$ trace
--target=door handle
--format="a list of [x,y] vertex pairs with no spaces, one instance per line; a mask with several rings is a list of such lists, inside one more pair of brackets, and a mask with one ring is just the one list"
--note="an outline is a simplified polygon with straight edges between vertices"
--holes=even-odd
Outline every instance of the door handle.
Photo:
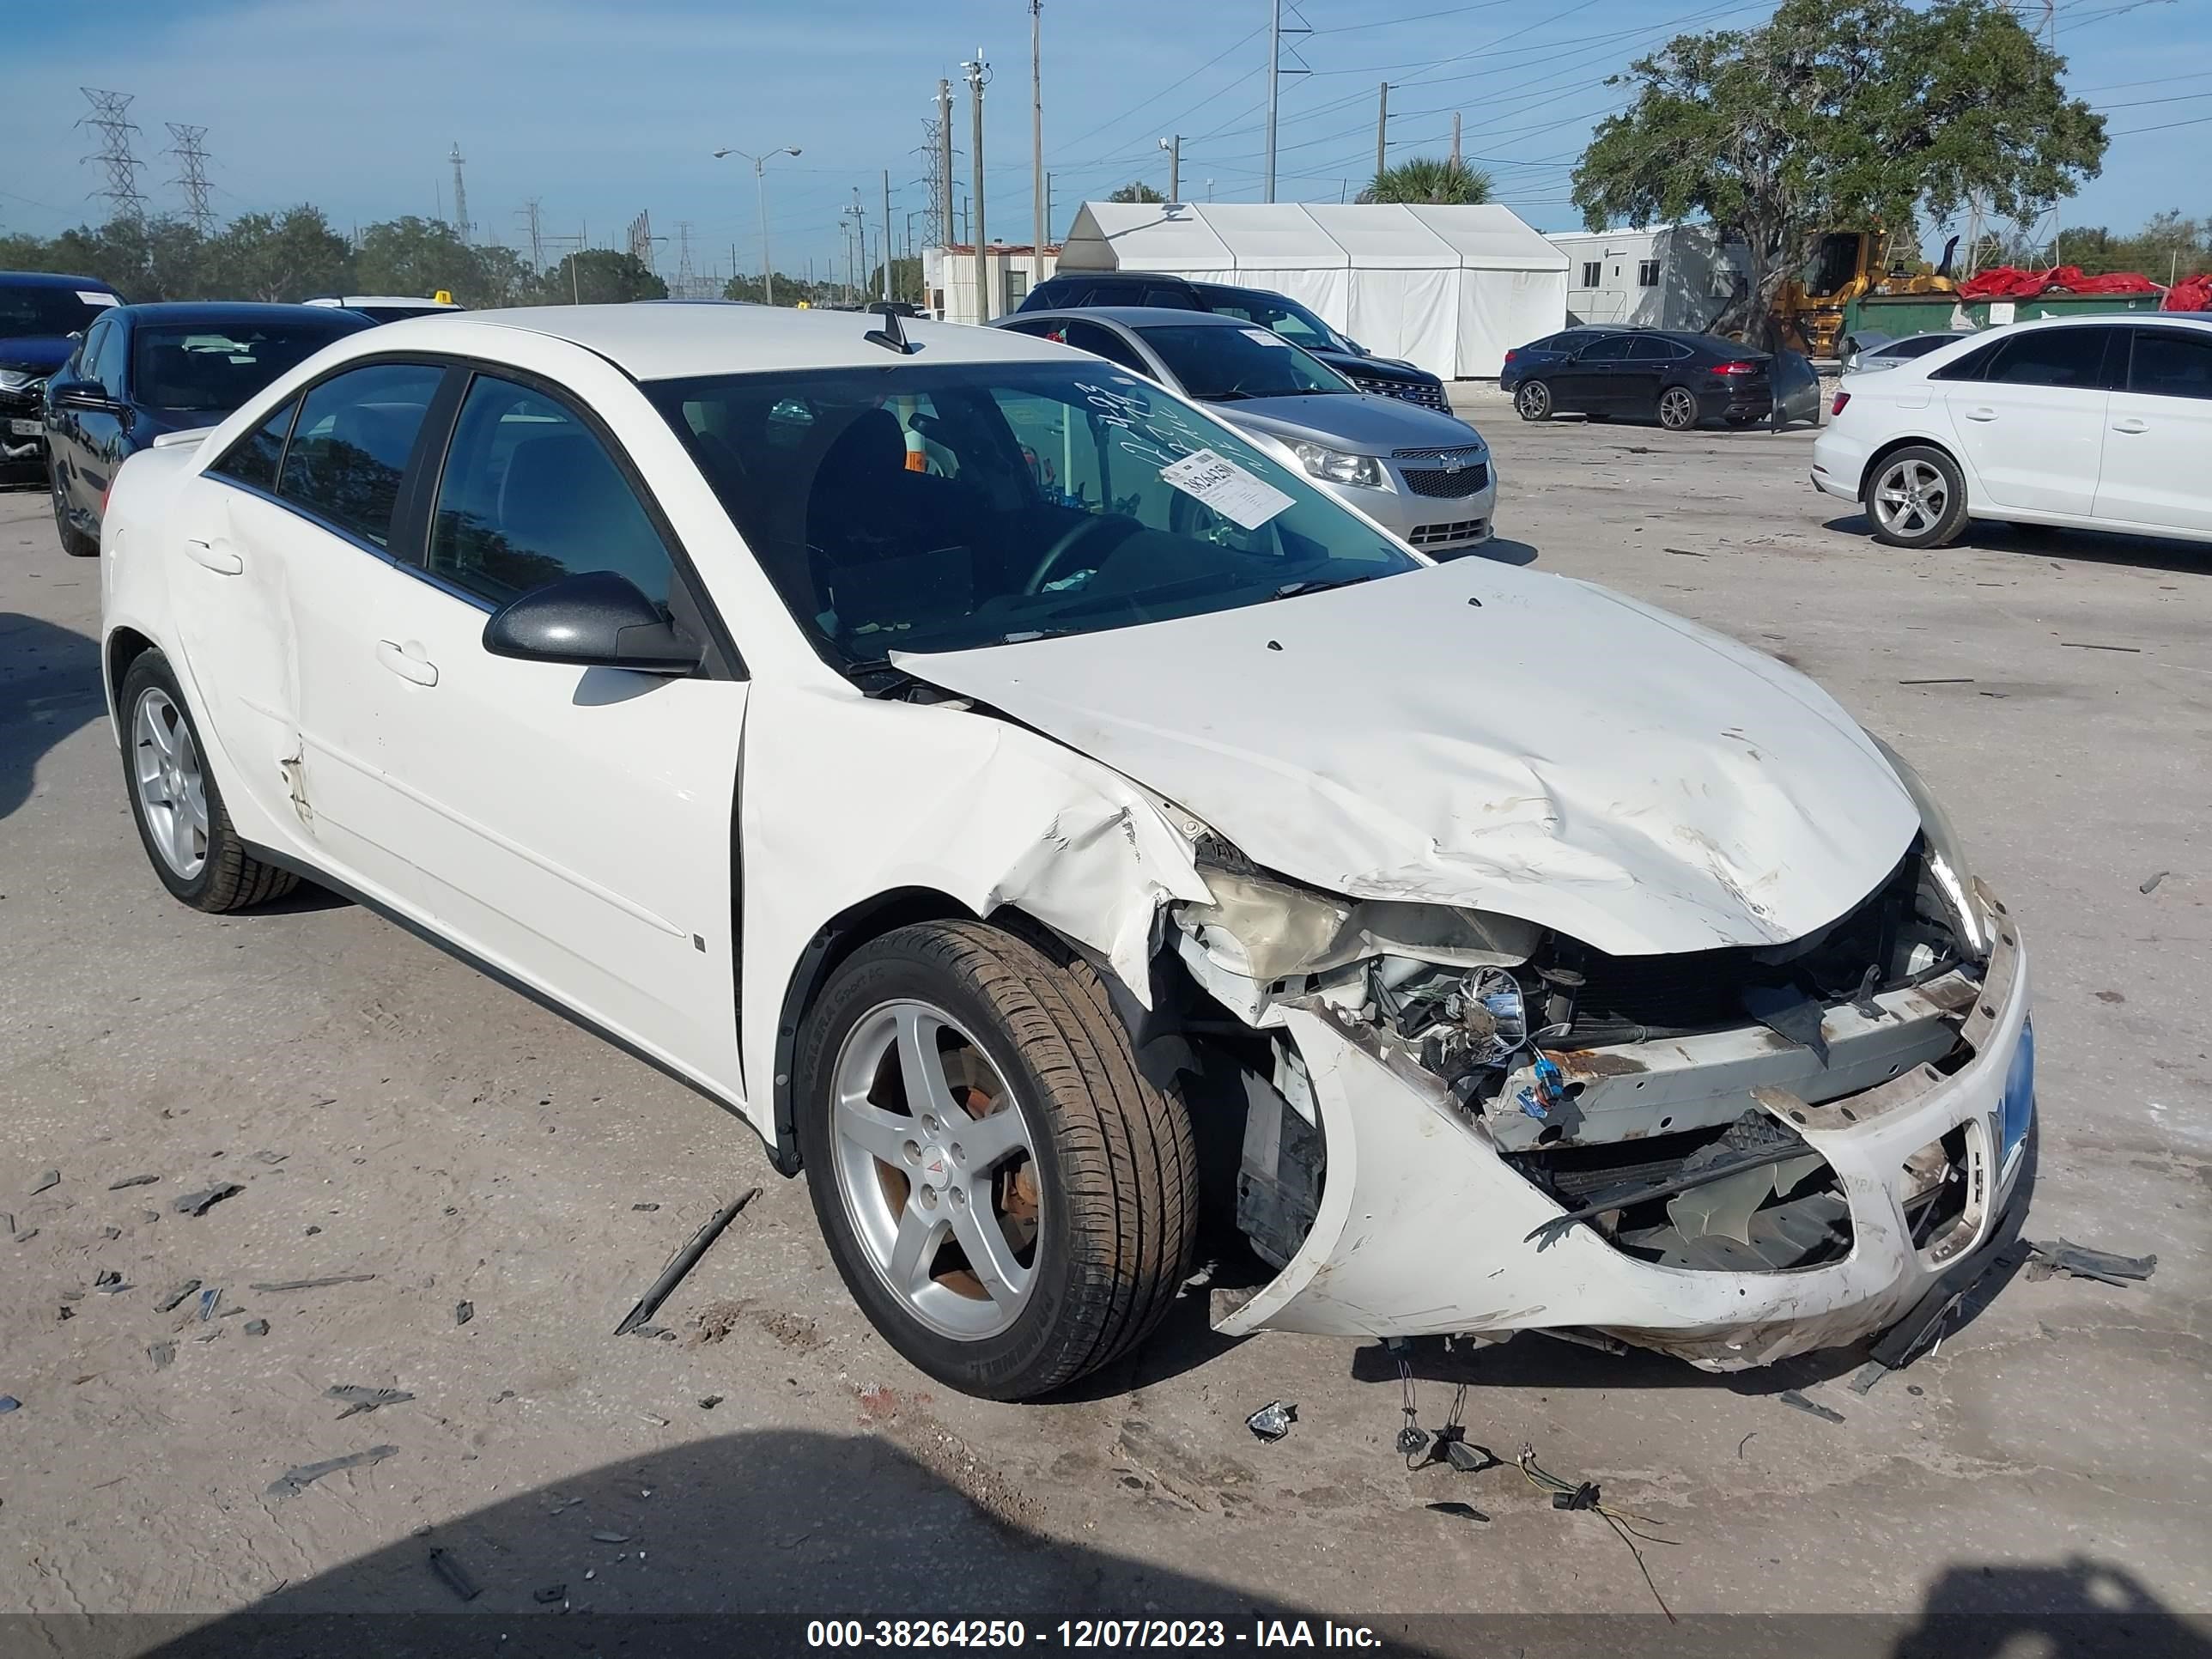
[[440,675],[435,665],[425,660],[414,652],[392,641],[379,641],[376,648],[376,657],[380,665],[410,682],[424,686],[435,686]]
[[236,575],[243,573],[245,562],[238,554],[226,548],[219,549],[204,540],[187,538],[185,544],[188,556],[204,568],[219,574]]
[[1985,406],[1973,409],[1966,411],[1966,418],[1978,422],[1990,422],[1996,419],[1996,411],[1991,408]]
[[2131,434],[2142,433],[2148,429],[2148,423],[2139,418],[2131,417],[2113,423],[2112,429],[2117,432]]

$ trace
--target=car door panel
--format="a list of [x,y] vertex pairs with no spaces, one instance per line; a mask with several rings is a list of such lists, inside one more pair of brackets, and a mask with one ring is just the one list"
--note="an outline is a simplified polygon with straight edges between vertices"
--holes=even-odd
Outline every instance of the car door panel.
[[2112,392],[2106,409],[2106,433],[2094,509],[2098,518],[2196,535],[2212,534],[2212,493],[2204,478],[2204,460],[2212,454],[2212,331],[2144,328],[2134,331],[2134,367],[2125,390]]
[[71,486],[75,505],[87,522],[95,524],[115,470],[124,458],[126,415],[128,331],[120,321],[112,318],[94,325],[100,337],[88,337],[84,374],[98,385],[115,407],[109,410],[72,409],[74,449]]
[[2085,517],[2093,511],[2106,441],[2105,428],[2110,398],[2105,368],[2117,329],[2028,330],[2006,341],[1989,361],[1984,379],[1936,381],[1964,459],[1975,477],[1974,501],[1994,507]]

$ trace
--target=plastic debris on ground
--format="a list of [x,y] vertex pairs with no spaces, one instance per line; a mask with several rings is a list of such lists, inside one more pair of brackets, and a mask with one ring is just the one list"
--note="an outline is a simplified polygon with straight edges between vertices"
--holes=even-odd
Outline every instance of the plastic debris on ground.
[[480,1588],[450,1551],[434,1547],[428,1553],[428,1564],[431,1571],[463,1601],[472,1601],[481,1593]]
[[174,1201],[173,1207],[178,1213],[196,1217],[203,1215],[214,1205],[242,1191],[242,1185],[225,1182],[199,1192],[181,1196]]
[[1832,1423],[1841,1424],[1846,1420],[1842,1413],[1810,1398],[1797,1389],[1782,1391],[1778,1397],[1782,1403]]
[[332,1474],[373,1464],[398,1455],[399,1448],[388,1444],[372,1447],[366,1450],[289,1469],[267,1488],[269,1495],[283,1498],[299,1494],[315,1482]]
[[326,1389],[326,1397],[346,1402],[348,1408],[340,1413],[336,1420],[343,1420],[355,1414],[372,1413],[383,1407],[407,1402],[416,1398],[413,1393],[396,1389],[368,1387],[354,1385],[339,1385]]
[[2033,1254],[2028,1270],[2030,1279],[2040,1280],[2058,1273],[2093,1279],[2118,1287],[2150,1279],[2157,1263],[2157,1256],[2128,1257],[2081,1246],[2062,1237],[2051,1243],[2030,1243],[2027,1247]]

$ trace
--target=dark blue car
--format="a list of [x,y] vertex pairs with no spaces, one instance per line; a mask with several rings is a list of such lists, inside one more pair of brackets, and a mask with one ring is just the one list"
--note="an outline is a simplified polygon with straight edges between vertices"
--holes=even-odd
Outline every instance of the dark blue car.
[[46,384],[44,422],[50,483],[58,531],[65,551],[82,557],[97,554],[105,495],[118,466],[165,433],[215,425],[273,380],[331,341],[373,325],[369,319],[349,311],[319,307],[221,302],[177,302],[118,307],[95,319],[68,360]]
[[78,337],[106,309],[121,304],[120,297],[106,283],[89,277],[52,274],[0,271],[0,483],[36,479],[45,469],[42,409],[45,381],[70,357]]

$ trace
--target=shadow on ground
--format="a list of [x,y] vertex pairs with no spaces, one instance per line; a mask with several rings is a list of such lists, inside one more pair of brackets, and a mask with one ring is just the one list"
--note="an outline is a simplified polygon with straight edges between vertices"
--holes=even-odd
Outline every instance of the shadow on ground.
[[[1350,1607],[1318,1608],[1287,1590],[1258,1596],[1203,1577],[1039,1535],[1000,1506],[977,1502],[908,1452],[880,1437],[765,1431],[736,1434],[611,1464],[499,1501],[267,1595],[251,1609],[213,1619],[125,1614],[0,1619],[0,1652],[62,1656],[151,1654],[161,1659],[271,1659],[325,1655],[781,1655],[883,1644],[946,1650],[951,1632],[878,1643],[875,1621],[969,1620],[969,1651],[1012,1647],[1003,1620],[1021,1620],[1030,1649],[1193,1645],[1231,1651],[1267,1645],[1271,1621],[1306,1621],[1308,1648],[1328,1646],[1327,1622],[1367,1626],[1378,1639],[1361,1647],[1393,1655],[1640,1656],[1646,1659],[2003,1659],[2029,1654],[2067,1659],[2152,1655],[2212,1659],[2202,1623],[2176,1614],[2118,1566],[2080,1557],[2047,1566],[1955,1564],[1938,1571],[1923,1607],[1908,1615],[1588,1615],[1481,1614],[1479,1582],[1469,1579],[1462,1614],[1401,1617]],[[345,1508],[347,1482],[404,1482],[409,1450],[368,1470],[333,1474],[296,1495],[262,1498],[277,1522],[307,1529]],[[1060,1620],[1165,1620],[1151,1640],[1099,1640]],[[1439,1567],[1486,1547],[1463,1521],[1437,1516]],[[1284,1585],[1295,1575],[1267,1566],[1270,1540],[1255,1535],[1256,1578]],[[860,1621],[835,1644],[823,1641],[823,1620]]]
[[[1955,542],[1939,552],[1964,549],[1996,553],[2014,553],[2201,576],[2212,575],[2212,547],[2176,540],[2043,526],[1972,520]],[[1847,514],[1824,522],[1824,529],[1869,539],[1874,532],[1870,520],[1863,514]]]
[[13,813],[30,798],[40,759],[82,726],[105,715],[96,642],[86,636],[40,618],[14,612],[0,612],[0,818]]

